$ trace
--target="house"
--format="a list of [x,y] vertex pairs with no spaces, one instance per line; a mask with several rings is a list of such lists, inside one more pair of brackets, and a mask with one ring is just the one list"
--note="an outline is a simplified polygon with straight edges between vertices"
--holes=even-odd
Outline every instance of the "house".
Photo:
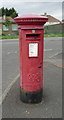
[[[3,35],[7,34],[11,35],[9,34],[17,34],[18,32],[18,26],[17,25],[11,17],[10,17],[2,16],[4,17],[0,17],[0,35],[3,34]],[[4,24],[7,22],[5,21],[8,21],[8,25]]]
[[54,17],[50,15],[48,15],[45,13],[44,15],[48,17],[48,22],[46,22],[45,27],[46,25],[50,25],[59,24],[63,22]]

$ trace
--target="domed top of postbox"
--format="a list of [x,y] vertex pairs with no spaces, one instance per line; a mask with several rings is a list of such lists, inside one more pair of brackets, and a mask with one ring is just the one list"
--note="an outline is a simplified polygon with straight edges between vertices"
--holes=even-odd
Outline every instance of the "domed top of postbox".
[[24,16],[14,18],[15,22],[19,25],[34,24],[41,24],[41,25],[45,24],[48,20],[49,19],[45,16],[35,15],[22,15]]

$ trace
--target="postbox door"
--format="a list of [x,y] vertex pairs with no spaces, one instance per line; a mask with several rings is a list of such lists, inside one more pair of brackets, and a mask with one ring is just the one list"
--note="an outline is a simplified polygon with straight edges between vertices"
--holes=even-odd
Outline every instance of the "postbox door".
[[42,79],[43,81],[43,48],[44,44],[43,35],[43,29],[41,30],[21,30],[20,46],[20,66],[22,71],[20,72],[22,72],[21,76],[22,74],[21,79],[23,80],[20,80],[20,84],[22,88],[26,91],[38,91],[36,90],[42,89],[43,84]]

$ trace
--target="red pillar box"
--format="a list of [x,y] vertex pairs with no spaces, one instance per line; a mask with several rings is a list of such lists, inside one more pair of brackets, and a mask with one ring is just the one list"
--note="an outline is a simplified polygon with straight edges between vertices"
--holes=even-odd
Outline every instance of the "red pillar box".
[[15,21],[18,25],[19,32],[20,50],[20,97],[23,102],[30,103],[37,103],[41,102],[42,98],[43,88],[43,59],[44,43],[44,25],[48,19],[48,18],[44,16],[34,15],[25,15],[27,16],[23,16],[14,18]]

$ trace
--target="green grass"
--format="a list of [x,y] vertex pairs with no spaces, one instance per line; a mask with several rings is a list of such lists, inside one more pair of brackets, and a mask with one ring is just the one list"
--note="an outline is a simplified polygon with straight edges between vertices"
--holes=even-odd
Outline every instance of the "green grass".
[[64,34],[45,34],[44,37],[64,37]]
[[0,39],[16,39],[20,36],[18,35],[2,35],[1,37],[0,35]]
[[[0,39],[15,39],[19,38],[19,35],[2,35],[1,37],[0,35]],[[64,34],[44,34],[44,37],[64,37]]]

